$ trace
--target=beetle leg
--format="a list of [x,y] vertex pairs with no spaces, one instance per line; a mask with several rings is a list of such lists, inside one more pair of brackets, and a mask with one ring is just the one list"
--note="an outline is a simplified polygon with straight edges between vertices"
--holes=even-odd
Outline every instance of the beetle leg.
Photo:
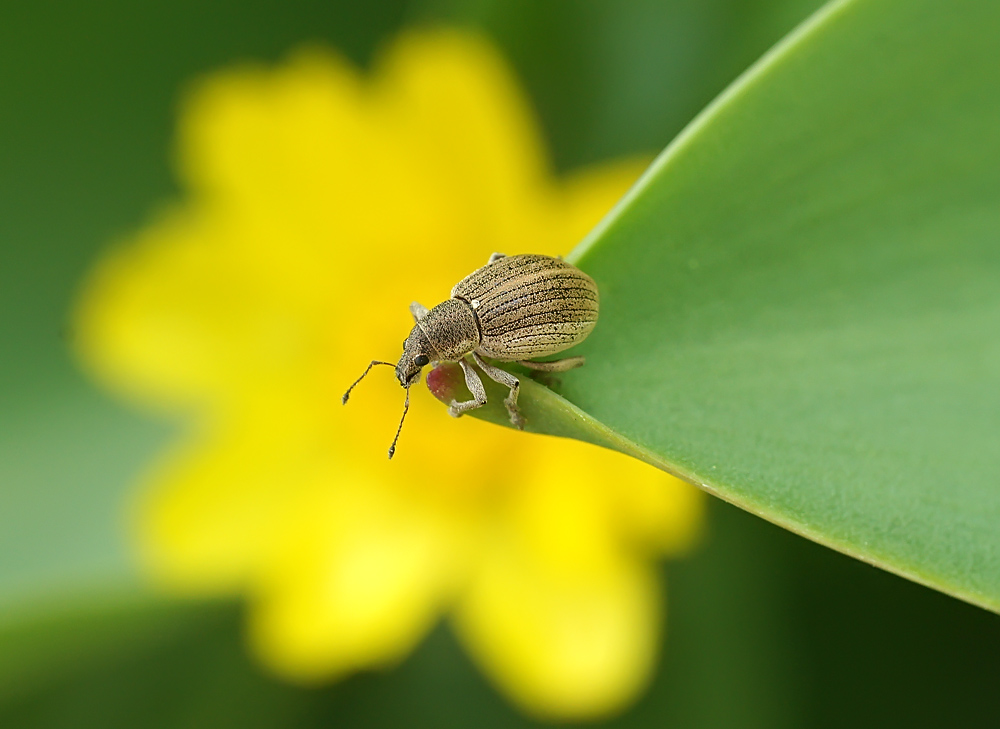
[[472,355],[477,365],[493,380],[510,388],[510,392],[504,403],[509,414],[511,423],[518,429],[523,429],[525,421],[517,406],[517,401],[520,383],[517,377],[484,361],[477,353],[473,351]]
[[427,314],[429,310],[424,306],[418,302],[412,302],[409,309],[415,321],[418,321],[424,318]]
[[506,254],[500,253],[495,251],[490,257],[487,265],[491,264],[501,259],[506,257]]
[[451,416],[455,417],[459,417],[464,413],[468,411],[482,406],[487,402],[486,392],[481,380],[472,365],[464,359],[458,360],[464,372],[466,384],[473,395],[475,399],[462,402],[452,401],[448,411]]
[[554,361],[544,362],[518,361],[519,364],[529,369],[544,372],[564,372],[577,367],[582,366],[585,362],[585,357],[581,356],[577,356]]

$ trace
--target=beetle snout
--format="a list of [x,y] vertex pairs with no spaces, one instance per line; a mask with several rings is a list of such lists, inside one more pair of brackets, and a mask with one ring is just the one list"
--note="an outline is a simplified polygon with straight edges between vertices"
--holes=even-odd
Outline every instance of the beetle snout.
[[406,387],[410,384],[410,380],[411,380],[413,376],[409,374],[403,369],[397,366],[396,371],[396,376],[401,386]]
[[396,366],[395,371],[396,377],[402,387],[409,387],[418,382],[422,368],[414,363],[413,360],[408,358],[404,355]]

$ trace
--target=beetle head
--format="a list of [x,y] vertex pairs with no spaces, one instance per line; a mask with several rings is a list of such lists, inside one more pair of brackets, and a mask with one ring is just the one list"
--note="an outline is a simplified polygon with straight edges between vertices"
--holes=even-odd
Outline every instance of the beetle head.
[[418,381],[422,368],[430,363],[433,359],[437,359],[432,346],[419,324],[415,324],[407,338],[403,343],[403,353],[395,368],[396,376],[402,386],[407,388]]

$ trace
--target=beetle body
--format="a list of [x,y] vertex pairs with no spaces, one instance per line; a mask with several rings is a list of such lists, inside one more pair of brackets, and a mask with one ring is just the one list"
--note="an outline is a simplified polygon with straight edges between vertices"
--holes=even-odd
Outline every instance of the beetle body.
[[598,290],[592,279],[574,266],[560,259],[537,255],[518,255],[500,258],[469,275],[453,288],[451,296],[470,305],[479,325],[482,337],[476,350],[479,354],[501,361],[514,361],[550,355],[564,350],[585,339],[596,324],[598,313]]
[[[449,299],[429,310],[416,302],[409,307],[416,322],[403,344],[403,353],[395,367],[397,379],[406,390],[418,381],[422,368],[431,362],[454,361],[461,365],[474,400],[450,403],[449,412],[456,417],[487,402],[485,389],[469,358],[490,378],[511,388],[505,403],[512,423],[520,429],[525,422],[517,407],[519,384],[517,377],[486,362],[483,357],[506,362],[517,362],[531,369],[553,372],[564,371],[583,364],[582,356],[538,364],[528,360],[558,353],[584,340],[596,325],[599,303],[598,287],[589,276],[562,259],[532,254],[509,256],[494,253],[486,266],[475,271],[454,286]],[[344,396],[345,404],[352,388],[363,378],[364,373]],[[376,364],[391,364],[374,361],[365,374]]]

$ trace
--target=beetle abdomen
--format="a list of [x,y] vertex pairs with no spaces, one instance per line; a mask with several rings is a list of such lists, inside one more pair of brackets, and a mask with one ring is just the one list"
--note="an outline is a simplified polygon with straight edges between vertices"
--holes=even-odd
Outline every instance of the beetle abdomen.
[[509,361],[533,358],[557,353],[582,341],[595,326],[598,314],[598,290],[592,279],[574,266],[560,259],[539,255],[516,255],[501,258],[469,275],[453,288],[452,297],[463,299],[471,305],[479,323],[482,337],[478,351],[492,358]]

